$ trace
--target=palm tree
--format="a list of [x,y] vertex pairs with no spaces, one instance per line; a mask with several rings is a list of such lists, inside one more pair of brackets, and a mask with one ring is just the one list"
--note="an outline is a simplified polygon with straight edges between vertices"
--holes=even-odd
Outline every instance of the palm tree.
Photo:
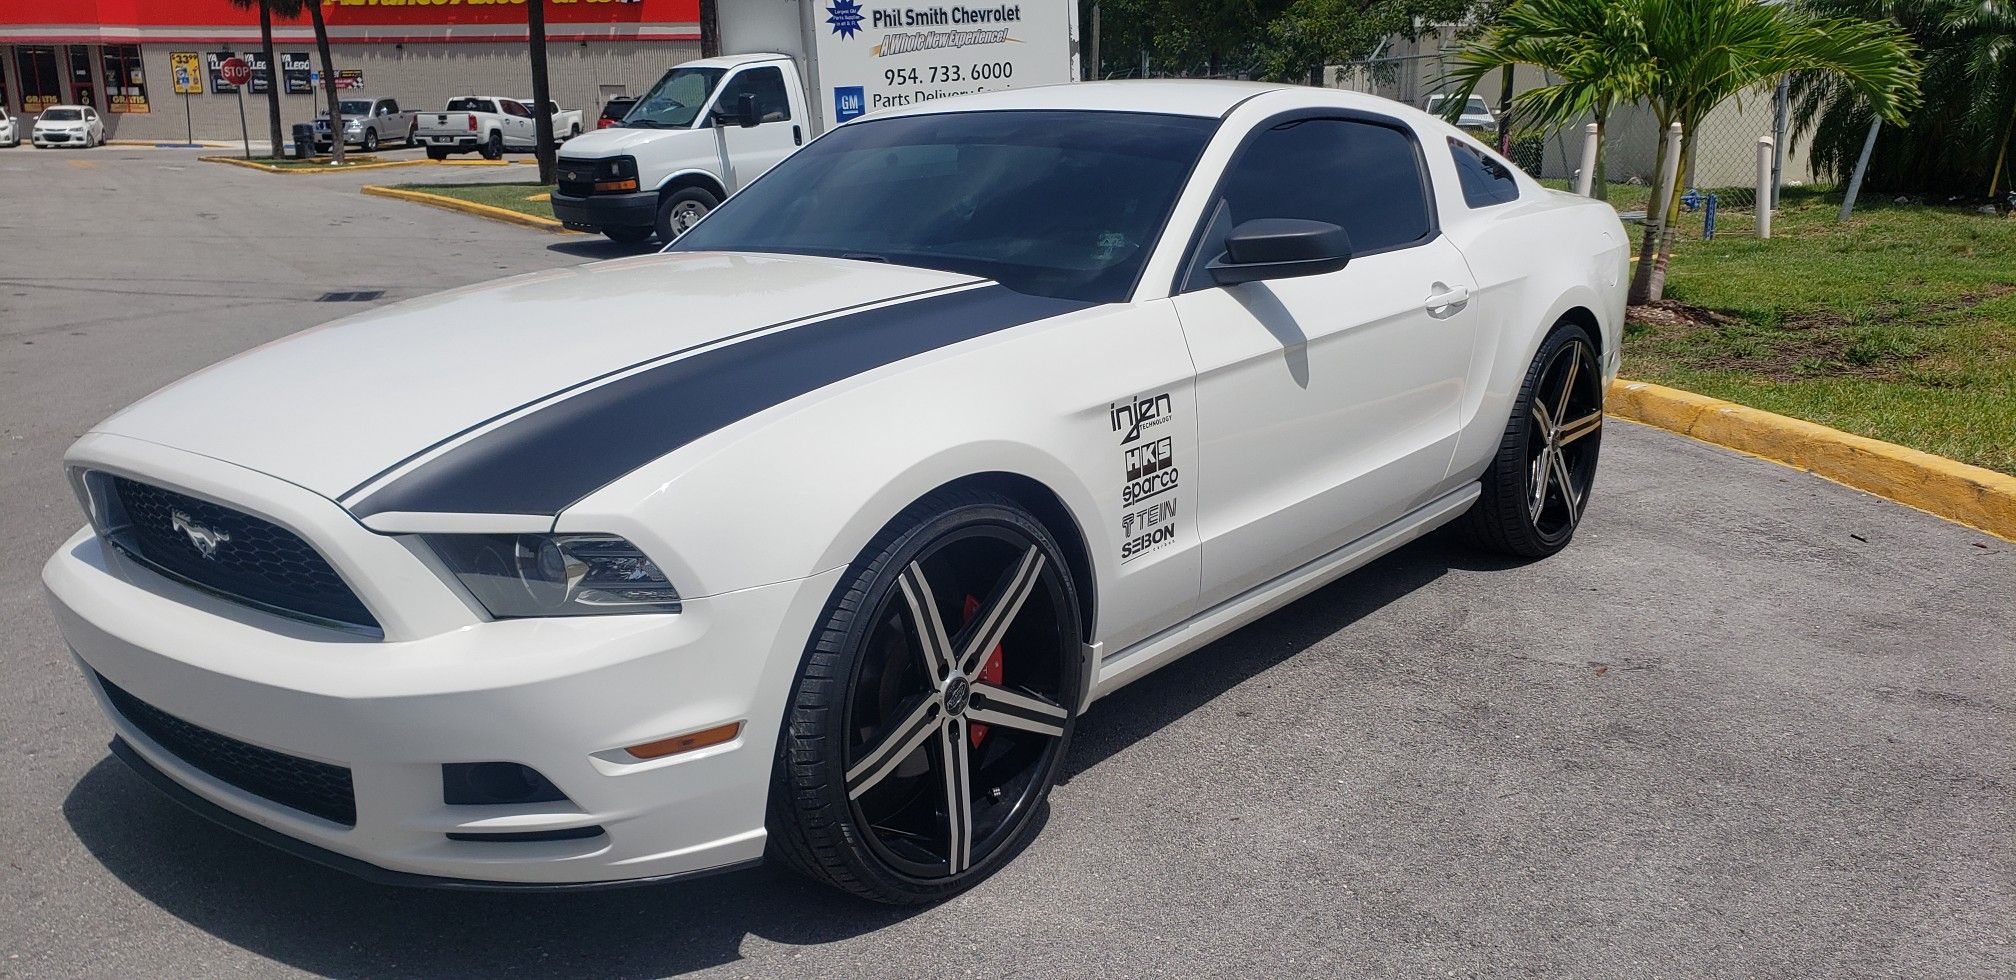
[[1598,157],[1592,184],[1594,197],[1608,199],[1601,145],[1609,117],[1615,107],[1641,96],[1649,87],[1652,68],[1642,25],[1631,0],[1515,0],[1486,33],[1457,53],[1454,67],[1438,83],[1451,93],[1444,103],[1445,113],[1453,122],[1477,88],[1493,74],[1523,64],[1541,68],[1561,80],[1522,93],[1513,100],[1512,117],[1500,121],[1501,130],[1509,132],[1515,119],[1522,125],[1561,126],[1592,116],[1598,128]]
[[281,155],[282,137],[282,121],[280,99],[282,85],[279,66],[275,58],[272,28],[272,0],[231,0],[234,6],[244,9],[257,6],[260,18],[261,50],[267,76],[267,98],[270,145],[269,153],[276,157]]
[[327,29],[320,0],[272,0],[276,6],[289,3],[297,8],[305,7],[310,16],[316,39],[319,60],[321,64],[325,92],[329,108],[332,160],[335,165],[342,165],[345,153],[344,126],[341,113],[340,100]]
[[1972,88],[1978,94],[1972,102],[1979,116],[1987,116],[1999,110],[2003,116],[1991,171],[1988,197],[1995,198],[1999,192],[2007,168],[2012,135],[2016,135],[2016,6],[2004,0],[1977,0],[1963,5],[1948,18],[1947,25],[1960,43]]
[[[1699,128],[1710,112],[1729,99],[1771,85],[1787,74],[1812,73],[1830,76],[1886,121],[1900,125],[1917,97],[1919,69],[1907,38],[1891,25],[1858,18],[1831,18],[1761,0],[1632,0],[1642,19],[1653,72],[1644,97],[1662,132],[1676,121],[1684,128],[1676,186],[1686,186]],[[1630,294],[1633,304],[1660,299],[1679,215],[1679,195],[1671,195],[1655,180],[1652,201],[1671,198],[1663,221],[1647,220]],[[1663,176],[1665,147],[1662,141],[1653,173]]]

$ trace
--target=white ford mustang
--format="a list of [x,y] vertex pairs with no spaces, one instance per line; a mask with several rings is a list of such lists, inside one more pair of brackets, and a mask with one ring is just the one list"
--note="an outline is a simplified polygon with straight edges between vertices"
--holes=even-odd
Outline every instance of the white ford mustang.
[[385,308],[257,349],[162,390],[93,428],[65,459],[91,521],[48,562],[43,576],[63,632],[117,733],[113,750],[170,795],[247,834],[377,880],[470,887],[564,888],[665,879],[777,857],[808,874],[882,902],[929,902],[984,878],[1032,832],[1076,718],[1097,698],[1440,525],[1458,519],[1483,546],[1541,557],[1566,545],[1588,500],[1624,311],[1626,235],[1609,207],[1545,189],[1457,130],[1404,105],[1337,91],[1212,82],[1117,82],[991,93],[872,116],[834,129],[729,201],[664,253],[518,277]]

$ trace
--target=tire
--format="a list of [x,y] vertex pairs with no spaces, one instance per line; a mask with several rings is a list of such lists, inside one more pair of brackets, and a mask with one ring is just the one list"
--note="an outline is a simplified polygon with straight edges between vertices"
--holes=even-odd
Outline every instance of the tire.
[[704,216],[719,204],[719,199],[704,189],[689,187],[670,194],[661,200],[655,224],[655,230],[661,242],[669,244],[694,223]]
[[910,906],[942,900],[973,886],[1010,860],[1035,833],[1084,696],[1082,631],[1072,575],[1054,538],[1032,515],[1011,500],[987,491],[957,490],[936,493],[907,509],[868,545],[836,586],[821,623],[813,632],[783,719],[767,818],[773,854],[807,877],[878,902]]
[[379,146],[379,141],[375,128],[366,129],[361,145],[361,150],[365,153],[375,153]]
[[426,148],[427,157],[431,160],[440,161],[447,159],[450,154],[448,149],[444,147],[433,147],[431,146]]
[[501,131],[491,131],[487,139],[480,149],[480,155],[487,160],[500,160],[504,153],[504,146]]
[[1603,379],[1593,340],[1582,326],[1564,320],[1549,331],[1525,376],[1498,449],[1482,479],[1482,495],[1457,524],[1464,536],[1483,549],[1528,558],[1545,558],[1566,548],[1588,507],[1600,449],[1603,405]]
[[407,147],[410,148],[421,145],[417,133],[417,120],[409,130],[408,134],[405,141]]
[[623,244],[637,244],[648,240],[654,235],[654,230],[650,228],[626,226],[612,226],[601,229],[602,233],[612,241]]
[[567,138],[570,139],[577,137],[582,134],[582,128],[579,122],[571,125],[569,134]]

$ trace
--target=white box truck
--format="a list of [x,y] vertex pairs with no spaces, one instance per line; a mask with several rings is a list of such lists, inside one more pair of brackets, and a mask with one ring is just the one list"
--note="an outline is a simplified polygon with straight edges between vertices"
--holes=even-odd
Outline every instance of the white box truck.
[[723,50],[738,53],[688,62],[669,70],[632,106],[620,124],[571,139],[561,148],[552,206],[556,217],[572,229],[600,232],[619,242],[640,242],[654,235],[667,243],[742,186],[830,127],[884,108],[979,91],[1070,82],[1079,78],[1077,0],[1017,0],[989,5],[942,4],[877,0],[738,0],[718,5]]

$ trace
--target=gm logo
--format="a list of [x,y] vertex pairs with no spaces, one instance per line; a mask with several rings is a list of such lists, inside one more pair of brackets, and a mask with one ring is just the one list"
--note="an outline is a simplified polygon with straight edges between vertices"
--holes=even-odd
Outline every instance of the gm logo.
[[865,94],[863,86],[841,86],[834,89],[835,107],[835,123],[842,123],[865,114]]

